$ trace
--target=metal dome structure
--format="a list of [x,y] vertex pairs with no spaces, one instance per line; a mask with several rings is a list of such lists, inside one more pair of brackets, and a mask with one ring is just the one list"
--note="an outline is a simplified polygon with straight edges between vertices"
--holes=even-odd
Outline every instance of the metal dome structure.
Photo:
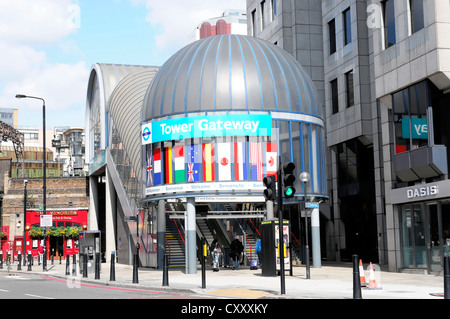
[[[299,63],[284,50],[266,41],[252,37],[234,34],[213,36],[191,43],[174,54],[160,69],[148,88],[143,102],[142,115],[143,156],[147,161],[147,182],[144,193],[146,200],[166,199],[175,196],[199,197],[204,196],[217,197],[231,195],[262,197],[263,177],[277,171],[277,162],[295,162],[297,177],[300,172],[306,171],[311,174],[311,181],[307,187],[310,196],[327,197],[326,184],[324,146],[324,124],[312,80]],[[251,131],[249,127],[239,130],[235,129],[244,122],[261,124],[257,132]],[[304,186],[297,179],[296,198],[304,199]],[[201,191],[196,187],[195,183],[202,183]],[[208,123],[208,127],[200,125]]]
[[272,111],[289,112],[305,114],[321,118],[321,108],[317,102],[313,85],[311,80],[302,67],[290,54],[275,45],[263,40],[249,36],[235,35],[219,35],[203,39],[186,46],[173,55],[162,67],[149,88],[144,102],[143,121],[176,114],[203,111]]

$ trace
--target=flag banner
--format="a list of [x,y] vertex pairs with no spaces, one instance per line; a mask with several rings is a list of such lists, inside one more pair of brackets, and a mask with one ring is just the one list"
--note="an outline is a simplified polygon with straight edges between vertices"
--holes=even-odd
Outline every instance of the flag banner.
[[277,151],[277,144],[275,143],[267,143],[266,146],[266,175],[269,176],[273,175],[277,176],[277,160],[278,156]]
[[202,145],[202,153],[203,173],[203,181],[215,181],[215,161],[214,144],[212,143],[207,143]]
[[147,162],[146,183],[147,187],[149,187],[153,186],[153,175],[152,156],[152,152],[151,147],[147,147],[147,156],[146,158]]
[[195,145],[190,145],[188,148],[188,181],[189,183],[194,182],[198,182],[199,180],[199,168],[200,164],[199,147],[196,143]]
[[224,142],[226,143],[217,143],[218,165],[218,180],[221,181],[231,181],[231,145],[232,144]]
[[154,185],[162,185],[162,172],[161,153],[161,148],[157,148],[155,149],[154,150],[153,161],[154,161],[153,165],[154,177]]
[[247,166],[248,161],[247,156],[246,143],[244,142],[235,142],[234,145],[234,164],[235,180],[239,181],[246,180],[248,179]]
[[251,180],[257,181],[263,179],[263,166],[262,147],[262,143],[260,142],[250,142],[250,154],[251,176]]
[[173,150],[174,152],[175,161],[174,166],[175,170],[175,174],[174,179],[175,177],[175,183],[182,183],[186,182],[185,167],[185,166],[184,145],[176,145]]
[[173,182],[173,171],[172,152],[172,146],[167,146],[169,147],[165,147],[165,170],[166,184],[172,184]]

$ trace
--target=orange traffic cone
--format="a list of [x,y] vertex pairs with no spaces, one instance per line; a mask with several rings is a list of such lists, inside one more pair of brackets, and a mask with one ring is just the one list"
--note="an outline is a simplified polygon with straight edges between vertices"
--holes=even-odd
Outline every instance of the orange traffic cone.
[[374,272],[372,263],[370,262],[369,279],[369,284],[368,289],[380,289],[377,284],[375,278],[375,274]]
[[367,285],[366,279],[365,277],[364,270],[361,258],[359,261],[360,283],[361,287],[366,287]]

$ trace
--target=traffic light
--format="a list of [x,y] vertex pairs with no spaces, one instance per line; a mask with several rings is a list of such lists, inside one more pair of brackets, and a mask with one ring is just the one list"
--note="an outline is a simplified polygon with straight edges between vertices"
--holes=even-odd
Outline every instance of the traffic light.
[[285,198],[293,198],[295,194],[296,191],[294,187],[295,179],[296,179],[294,173],[295,165],[292,161],[287,163],[283,163],[282,168],[282,196]]
[[263,182],[266,188],[263,193],[264,193],[265,200],[268,201],[270,200],[273,201],[276,199],[276,182],[275,177],[273,174],[272,176],[268,176],[264,177]]

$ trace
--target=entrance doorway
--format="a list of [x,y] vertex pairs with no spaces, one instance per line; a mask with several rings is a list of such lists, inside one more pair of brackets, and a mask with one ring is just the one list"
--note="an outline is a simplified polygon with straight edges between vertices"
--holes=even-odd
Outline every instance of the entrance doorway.
[[435,202],[431,203],[419,203],[400,205],[401,227],[402,257],[402,268],[412,268],[425,269],[429,272],[440,272],[443,268],[443,256],[450,255],[450,202]]

